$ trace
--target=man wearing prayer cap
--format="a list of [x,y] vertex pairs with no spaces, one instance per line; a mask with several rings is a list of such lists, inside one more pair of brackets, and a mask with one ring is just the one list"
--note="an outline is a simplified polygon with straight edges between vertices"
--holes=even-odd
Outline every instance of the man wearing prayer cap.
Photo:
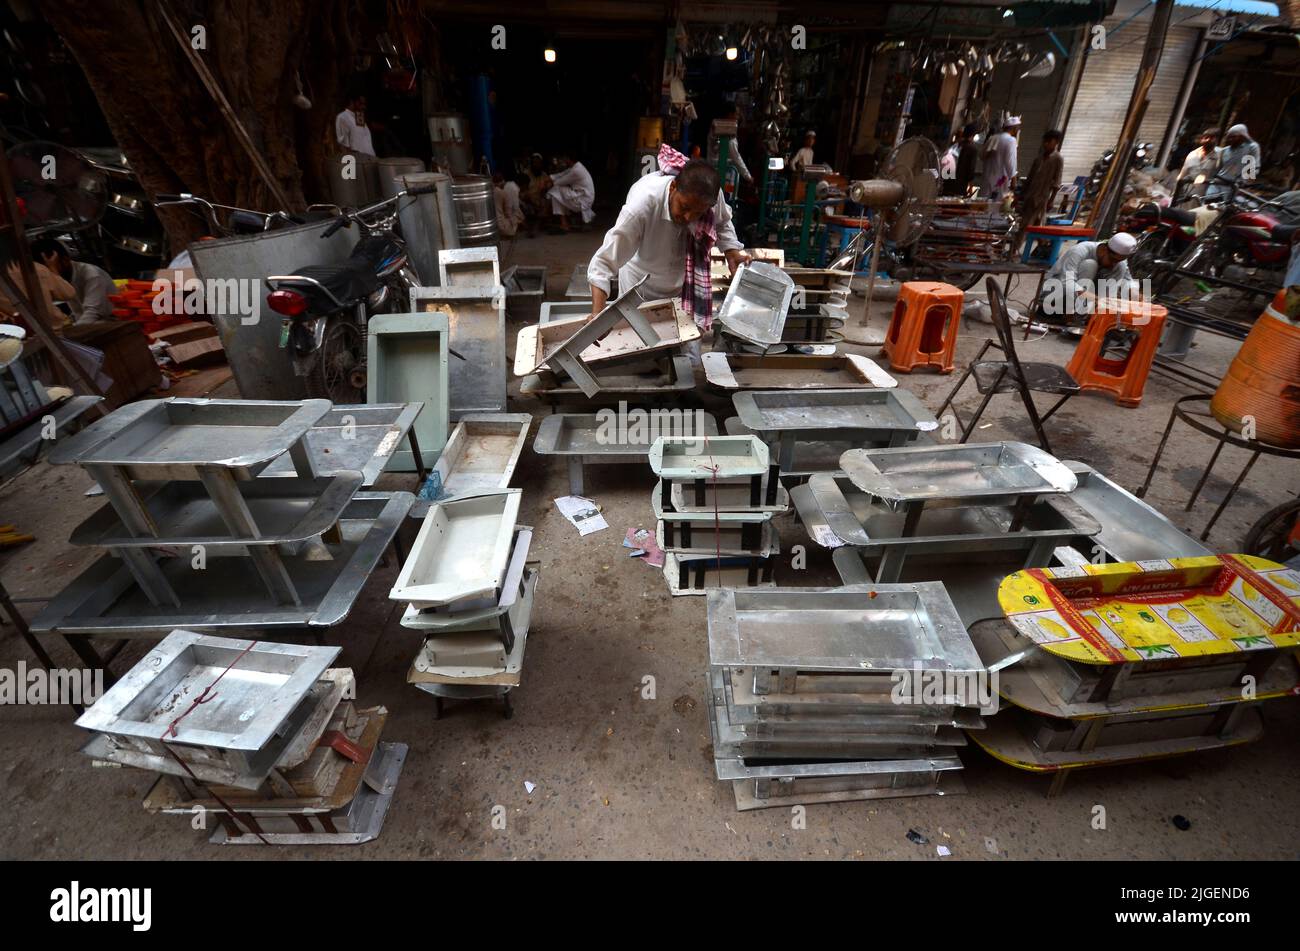
[[1073,315],[1085,316],[1091,312],[1091,300],[1097,298],[1139,300],[1139,287],[1129,271],[1126,260],[1136,250],[1137,240],[1133,235],[1119,231],[1106,242],[1088,241],[1076,243],[1059,257],[1044,279],[1042,290],[1041,307],[1043,317],[1063,320]]
[[996,201],[1013,190],[1017,172],[1017,151],[1021,120],[1019,116],[1008,116],[1003,123],[1003,131],[996,135],[990,137],[985,150],[982,180],[982,196]]

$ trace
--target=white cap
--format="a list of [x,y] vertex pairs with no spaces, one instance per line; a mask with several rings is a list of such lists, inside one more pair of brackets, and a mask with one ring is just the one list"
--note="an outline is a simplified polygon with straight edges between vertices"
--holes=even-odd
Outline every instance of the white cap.
[[1230,127],[1227,131],[1226,135],[1240,134],[1244,137],[1249,138],[1248,130],[1246,124],[1237,124]]
[[1136,238],[1132,235],[1124,232],[1118,232],[1111,236],[1107,243],[1107,248],[1112,252],[1122,257],[1126,257],[1132,254],[1136,248],[1137,242]]
[[1009,128],[1021,126],[1022,121],[1020,116],[1009,115],[1005,118],[1003,124],[1003,128]]

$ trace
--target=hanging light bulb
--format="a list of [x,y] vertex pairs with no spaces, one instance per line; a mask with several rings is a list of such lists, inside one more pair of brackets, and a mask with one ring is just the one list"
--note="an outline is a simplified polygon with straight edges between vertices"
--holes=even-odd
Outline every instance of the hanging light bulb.
[[728,46],[725,52],[725,56],[728,61],[735,61],[738,57],[738,49],[734,46]]
[[557,60],[557,54],[555,48],[548,47],[544,49],[543,54],[545,62],[554,64]]

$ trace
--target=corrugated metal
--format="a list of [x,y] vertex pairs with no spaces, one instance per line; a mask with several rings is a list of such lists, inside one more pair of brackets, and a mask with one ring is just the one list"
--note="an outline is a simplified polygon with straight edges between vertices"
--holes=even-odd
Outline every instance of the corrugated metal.
[[[1132,23],[1109,38],[1108,49],[1090,51],[1070,116],[1062,151],[1064,162],[1063,181],[1087,173],[1101,153],[1114,146],[1122,126],[1144,50],[1146,23]],[[1200,35],[1200,28],[1174,25],[1169,31],[1146,113],[1140,131],[1140,140],[1153,142],[1159,148]],[[1106,21],[1108,30],[1118,26],[1121,20]]]

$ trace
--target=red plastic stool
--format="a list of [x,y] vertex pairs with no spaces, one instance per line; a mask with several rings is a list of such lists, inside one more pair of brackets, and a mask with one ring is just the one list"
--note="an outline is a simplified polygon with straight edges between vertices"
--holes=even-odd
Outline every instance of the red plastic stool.
[[902,372],[911,372],[918,367],[933,367],[946,374],[954,370],[954,355],[964,294],[958,287],[938,282],[904,282],[901,287],[881,353],[888,357],[892,369]]
[[[1167,314],[1166,307],[1139,301],[1098,300],[1083,335],[1066,369],[1083,390],[1097,390],[1114,394],[1120,406],[1132,408],[1140,404],[1146,382]],[[1121,330],[1137,334],[1125,358],[1117,359],[1104,356],[1107,346]]]

